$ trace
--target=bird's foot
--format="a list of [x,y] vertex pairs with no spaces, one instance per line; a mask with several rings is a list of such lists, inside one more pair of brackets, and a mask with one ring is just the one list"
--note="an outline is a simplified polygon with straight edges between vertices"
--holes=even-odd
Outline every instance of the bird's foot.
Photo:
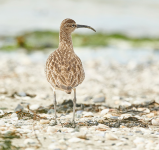
[[57,125],[57,121],[56,120],[54,121],[52,120],[50,124],[52,126],[53,126]]
[[72,127],[75,128],[76,126],[76,124],[74,120],[72,122]]

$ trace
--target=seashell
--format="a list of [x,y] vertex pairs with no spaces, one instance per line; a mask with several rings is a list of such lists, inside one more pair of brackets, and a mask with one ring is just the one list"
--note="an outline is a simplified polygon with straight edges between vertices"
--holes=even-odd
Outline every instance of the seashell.
[[0,125],[1,127],[5,127],[5,122],[2,120],[0,120]]
[[103,116],[109,112],[109,109],[103,109],[100,114],[100,116]]
[[33,104],[35,105],[31,105],[30,108],[32,110],[37,110],[40,106],[37,104]]
[[87,137],[86,138],[86,133],[79,133],[75,136],[78,138],[82,139],[86,139]]
[[48,120],[40,120],[40,124],[49,124],[51,122]]
[[94,117],[93,113],[91,112],[87,112],[89,113],[85,113],[83,117]]
[[151,123],[153,124],[151,125],[158,126],[159,126],[159,118],[154,118],[156,119],[152,119]]
[[109,118],[113,115],[110,114],[107,114],[103,116],[104,119]]
[[118,140],[118,137],[114,134],[110,133],[106,133],[106,137],[105,135],[106,139],[107,140]]
[[147,114],[146,117],[150,118],[154,117],[154,113],[149,113],[151,114]]

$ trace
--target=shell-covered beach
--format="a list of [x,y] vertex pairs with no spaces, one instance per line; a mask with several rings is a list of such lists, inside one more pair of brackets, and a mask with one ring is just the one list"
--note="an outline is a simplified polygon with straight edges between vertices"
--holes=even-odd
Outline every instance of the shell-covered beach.
[[[0,150],[117,150],[159,150],[159,56],[159,34],[158,30],[159,20],[159,0],[146,0],[142,1],[130,0],[83,0],[79,1],[65,0],[56,1],[52,0],[48,0],[44,1],[40,0],[0,0]],[[77,87],[77,100],[75,117],[76,125],[75,128],[72,123],[73,111],[73,93],[67,94],[62,91],[56,91],[57,107],[57,125],[55,125],[53,98],[53,92],[49,84],[46,79],[44,68],[49,54],[55,50],[59,44],[59,29],[61,21],[66,18],[70,18],[75,20],[79,24],[88,25],[94,28],[97,32],[92,34],[91,30],[81,29],[76,30],[72,35],[74,50],[81,60],[85,71],[85,79],[83,83]]]

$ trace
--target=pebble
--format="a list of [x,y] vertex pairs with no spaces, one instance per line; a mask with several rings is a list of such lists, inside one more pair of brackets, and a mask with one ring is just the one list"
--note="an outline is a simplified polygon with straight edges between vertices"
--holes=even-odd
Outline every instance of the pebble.
[[156,119],[152,119],[151,123],[153,124],[151,125],[158,126],[159,126],[159,118],[154,118]]
[[0,120],[0,127],[4,127],[5,126],[5,122],[2,120]]
[[31,145],[36,144],[35,140],[31,139],[26,139],[25,141],[24,139],[24,144],[27,145]]
[[107,140],[118,140],[118,137],[114,134],[110,133],[106,133],[106,137],[105,135],[106,139]]
[[88,101],[92,99],[92,97],[90,96],[88,96],[84,98],[84,101]]
[[40,120],[40,124],[49,124],[51,122],[48,120]]
[[100,114],[100,116],[103,116],[109,112],[109,109],[103,109]]
[[54,114],[55,113],[54,109],[49,109],[47,113],[48,114]]
[[22,105],[18,104],[16,108],[15,107],[14,112],[21,111],[25,110],[24,109]]
[[97,97],[99,98],[94,98],[93,101],[95,103],[101,103],[105,102],[105,97]]
[[123,119],[127,119],[128,118],[133,116],[130,114],[122,114],[120,118]]
[[94,117],[94,114],[92,112],[89,112],[85,113],[83,117]]
[[4,114],[3,110],[0,110],[0,115],[4,115]]
[[41,106],[38,104],[33,104],[35,105],[31,105],[30,108],[32,110],[36,110]]

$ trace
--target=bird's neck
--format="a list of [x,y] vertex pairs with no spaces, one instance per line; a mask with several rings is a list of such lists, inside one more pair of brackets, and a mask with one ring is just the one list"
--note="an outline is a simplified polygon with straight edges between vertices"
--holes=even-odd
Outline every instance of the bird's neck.
[[60,31],[59,38],[59,42],[60,40],[59,44],[59,48],[63,49],[64,50],[72,50],[73,52],[73,46],[71,33],[67,33],[67,32]]

